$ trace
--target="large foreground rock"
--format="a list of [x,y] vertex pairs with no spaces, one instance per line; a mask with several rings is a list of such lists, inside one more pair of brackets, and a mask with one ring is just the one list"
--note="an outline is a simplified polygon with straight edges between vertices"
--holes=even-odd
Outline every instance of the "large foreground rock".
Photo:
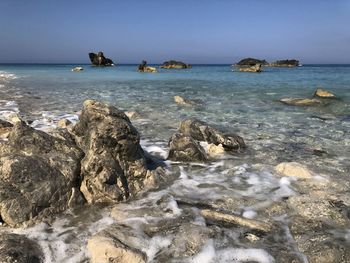
[[236,152],[246,147],[243,138],[234,134],[227,134],[211,126],[204,122],[194,119],[186,119],[180,123],[180,126],[177,133],[172,136],[169,142],[170,149],[168,159],[176,161],[204,161],[208,159],[204,149],[200,144],[200,142],[205,142],[210,145],[211,144],[222,147],[226,151],[231,151]]
[[155,186],[162,173],[163,169],[159,168],[153,171],[149,171],[147,165],[148,160],[143,150],[140,145],[140,136],[124,112],[116,108],[96,101],[89,100],[84,102],[84,106],[78,122],[72,130],[78,144],[85,153],[85,156],[81,164],[81,172],[83,179],[80,189],[89,203],[104,202],[114,202],[126,199],[131,195],[135,195],[142,189]]
[[103,51],[102,53],[101,51],[96,54],[97,53],[89,53],[89,57],[91,62],[94,66],[113,66],[114,64],[112,60],[104,56]]
[[41,131],[36,130],[30,127],[24,121],[18,121],[11,129],[8,136],[8,141],[0,143],[0,215],[3,221],[9,225],[14,226],[39,216],[45,216],[65,210],[72,201],[72,197],[76,195],[76,187],[78,187],[80,178],[80,161],[83,156],[83,152],[76,146],[72,140],[54,137]]
[[43,262],[44,257],[39,245],[24,236],[16,234],[8,233],[0,233],[0,263],[39,263]]

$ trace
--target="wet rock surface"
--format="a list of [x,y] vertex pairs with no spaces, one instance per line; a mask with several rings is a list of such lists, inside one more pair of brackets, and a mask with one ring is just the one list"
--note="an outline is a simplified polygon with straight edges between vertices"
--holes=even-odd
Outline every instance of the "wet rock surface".
[[40,248],[40,246],[26,237],[21,235],[9,233],[0,233],[0,262],[5,263],[42,263],[44,259],[44,256]]
[[91,62],[94,66],[113,66],[114,64],[112,60],[108,58],[105,57],[102,51],[101,51],[97,53],[89,53],[89,57]]
[[123,111],[116,108],[99,102],[89,100],[84,102],[84,106],[79,121],[72,130],[78,144],[84,152],[85,156],[81,163],[81,172],[83,179],[80,189],[86,199],[89,203],[102,202],[114,202],[129,198],[130,195],[134,195],[147,186],[152,186],[157,178],[159,170],[155,171],[149,171],[147,167],[147,159],[143,150],[140,145],[140,135],[130,121]]
[[166,61],[159,67],[166,69],[182,69],[191,68],[192,66],[183,62],[179,61],[171,60],[170,61]]
[[319,99],[311,98],[313,99],[305,98],[284,98],[279,101],[281,102],[288,105],[297,106],[314,106],[321,105],[322,103]]
[[325,98],[336,98],[336,96],[332,93],[324,89],[320,88],[318,88],[314,93],[314,97]]
[[66,209],[68,205],[68,201],[72,194],[72,188],[78,186],[80,178],[80,161],[83,155],[82,151],[74,144],[69,141],[57,138],[40,131],[35,130],[23,122],[17,122],[11,130],[8,136],[8,140],[0,145],[0,215],[4,222],[13,226],[32,219],[38,216],[48,215],[62,211]]

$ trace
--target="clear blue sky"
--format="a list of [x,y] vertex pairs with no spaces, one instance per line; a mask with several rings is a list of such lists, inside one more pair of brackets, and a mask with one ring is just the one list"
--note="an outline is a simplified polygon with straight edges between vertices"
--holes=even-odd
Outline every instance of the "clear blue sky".
[[127,0],[123,1],[113,0],[90,1],[86,0],[0,0],[0,63],[15,62],[61,63],[70,62],[89,62],[87,52],[103,50],[107,56],[119,63],[137,63],[144,59],[152,63],[158,63],[168,59],[178,59],[190,63],[231,63],[248,56],[271,60],[287,58],[298,58],[304,63],[350,63],[350,0],[211,0],[150,0],[146,1]]

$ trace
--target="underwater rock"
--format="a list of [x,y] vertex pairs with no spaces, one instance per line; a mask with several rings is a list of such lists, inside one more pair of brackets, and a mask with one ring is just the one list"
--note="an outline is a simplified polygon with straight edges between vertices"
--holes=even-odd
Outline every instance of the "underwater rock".
[[182,69],[191,68],[192,66],[183,62],[179,61],[171,60],[170,61],[166,61],[159,67],[166,69]]
[[227,151],[238,151],[246,147],[243,138],[235,134],[227,134],[217,129],[212,127],[206,123],[195,119],[187,119],[180,122],[179,132],[187,136],[191,137],[195,140],[200,141],[204,141],[210,144],[219,145],[221,144],[223,148]]
[[112,262],[125,263],[143,263],[147,262],[147,258],[146,254],[136,247],[141,247],[144,243],[142,237],[133,231],[134,230],[127,226],[120,226],[115,224],[96,234],[89,239],[87,247],[90,254],[92,263],[108,263]]
[[83,152],[74,144],[70,141],[58,138],[32,128],[22,121],[15,123],[8,136],[8,140],[0,145],[0,215],[3,221],[9,225],[14,226],[37,217],[48,216],[64,210],[68,207],[68,201],[72,194],[72,188],[78,184],[80,176],[80,161],[83,156]]
[[170,149],[169,152],[168,159],[175,161],[190,162],[197,161],[202,162],[207,160],[207,156],[204,149],[201,146],[198,142],[189,136],[185,135],[181,133],[175,133],[171,138],[169,142]]
[[318,87],[314,93],[314,97],[325,98],[336,98],[336,96],[332,93],[326,90],[319,88]]
[[114,64],[112,60],[108,58],[105,57],[102,51],[101,51],[96,54],[97,53],[89,53],[89,57],[91,61],[91,63],[95,66],[113,66]]
[[0,233],[0,261],[4,263],[39,263],[43,262],[44,256],[41,250],[39,245],[33,241],[22,235],[15,234],[11,233]]
[[92,100],[86,100],[84,104],[82,112],[76,125],[73,127],[72,132],[75,136],[76,141],[86,154],[81,163],[81,172],[83,179],[80,189],[89,203],[104,202],[111,202],[120,201],[127,198],[131,195],[135,195],[142,189],[155,186],[163,171],[160,167],[153,171],[149,171],[147,165],[147,161],[149,161],[140,145],[140,135],[123,111],[111,106]]
[[174,99],[175,103],[179,104],[180,105],[192,106],[196,104],[192,101],[184,98],[180,96],[174,96]]
[[281,102],[288,105],[299,106],[313,106],[320,105],[323,103],[319,100],[314,98],[313,99],[305,98],[283,98],[279,100]]
[[285,176],[297,177],[302,178],[310,178],[314,176],[312,172],[307,169],[308,168],[296,162],[284,162],[279,164],[275,167],[275,170],[282,175]]

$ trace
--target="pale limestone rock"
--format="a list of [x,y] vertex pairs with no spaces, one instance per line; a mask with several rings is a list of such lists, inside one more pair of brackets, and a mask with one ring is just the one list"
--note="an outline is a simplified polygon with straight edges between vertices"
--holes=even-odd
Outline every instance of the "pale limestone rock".
[[326,98],[335,98],[336,96],[332,93],[326,90],[319,88],[317,88],[314,94],[315,97]]
[[126,116],[130,119],[136,119],[140,117],[140,114],[138,112],[134,111],[126,111],[124,112]]
[[279,173],[284,176],[293,177],[306,178],[310,178],[314,176],[312,172],[310,171],[304,166],[296,162],[285,162],[278,164],[275,168],[275,170]]
[[223,148],[222,144],[217,145],[213,144],[209,144],[207,150],[208,148],[208,155],[211,156],[216,157],[214,156],[220,155],[225,153],[225,149]]
[[191,101],[180,96],[174,96],[174,99],[175,103],[176,103],[180,105],[185,105],[190,106],[195,104],[195,103]]
[[60,128],[66,128],[73,123],[69,120],[67,119],[62,119],[58,121],[57,126]]

